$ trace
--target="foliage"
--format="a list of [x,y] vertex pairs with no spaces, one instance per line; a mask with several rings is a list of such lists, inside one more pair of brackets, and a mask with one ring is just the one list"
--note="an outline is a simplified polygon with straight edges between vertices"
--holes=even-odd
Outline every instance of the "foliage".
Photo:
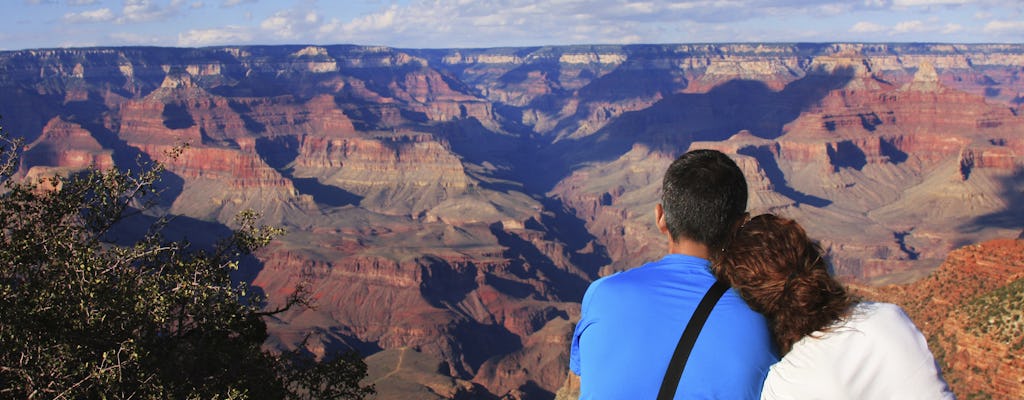
[[[155,162],[137,172],[93,169],[67,177],[56,177],[20,182],[15,177],[19,143],[0,132],[0,292],[0,398],[36,399],[119,398],[223,399],[258,398],[365,398],[374,388],[359,386],[367,368],[358,356],[347,355],[322,364],[301,358],[298,353],[274,354],[260,348],[268,334],[263,317],[274,312],[261,311],[262,298],[250,292],[246,284],[231,281],[240,258],[270,241],[280,230],[256,225],[256,214],[249,212],[239,215],[236,232],[210,249],[198,249],[186,241],[166,241],[159,233],[167,220],[158,220],[141,239],[130,245],[114,245],[106,239],[118,223],[149,204],[158,193],[156,183],[164,168]],[[288,306],[305,304],[308,295],[301,290],[288,301]]]
[[1007,285],[994,290],[973,300],[964,307],[964,312],[971,317],[971,323],[968,327],[968,331],[976,334],[987,335],[992,335],[995,340],[1010,345],[1012,349],[1020,349],[1024,344],[1024,309],[1020,308],[1024,301],[1024,279],[1017,279]]

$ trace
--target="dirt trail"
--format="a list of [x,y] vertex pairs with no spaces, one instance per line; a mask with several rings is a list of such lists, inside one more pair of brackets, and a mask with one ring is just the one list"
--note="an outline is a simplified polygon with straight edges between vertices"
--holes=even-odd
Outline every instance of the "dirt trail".
[[388,373],[373,381],[373,384],[376,384],[392,376],[398,372],[402,367],[406,353],[408,348],[403,347],[399,356],[398,363],[397,361],[396,365],[393,370],[389,371]]

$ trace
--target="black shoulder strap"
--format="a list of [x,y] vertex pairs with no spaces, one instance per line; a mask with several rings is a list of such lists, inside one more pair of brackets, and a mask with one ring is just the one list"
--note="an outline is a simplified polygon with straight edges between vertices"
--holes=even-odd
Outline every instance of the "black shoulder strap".
[[658,400],[669,400],[674,398],[679,383],[687,360],[696,341],[709,315],[717,302],[729,286],[721,281],[716,281],[707,292],[694,312],[684,331],[676,348],[667,370],[657,397]]

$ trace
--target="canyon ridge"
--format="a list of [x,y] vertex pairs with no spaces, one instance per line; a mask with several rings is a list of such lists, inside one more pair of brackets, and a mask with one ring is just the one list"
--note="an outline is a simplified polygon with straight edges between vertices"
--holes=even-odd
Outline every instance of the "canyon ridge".
[[[1024,44],[683,44],[675,45],[608,45],[475,49],[401,49],[367,46],[235,46],[200,48],[71,48],[0,52],[0,114],[4,131],[26,140],[19,174],[28,178],[70,173],[90,166],[136,168],[139,161],[159,160],[167,165],[162,201],[149,211],[177,216],[169,231],[199,243],[228,231],[240,210],[256,209],[266,224],[286,228],[288,232],[247,262],[240,277],[258,288],[273,308],[300,285],[310,289],[317,307],[290,311],[269,322],[271,348],[290,349],[301,345],[318,357],[333,357],[351,348],[364,354],[380,398],[554,398],[566,379],[570,338],[583,293],[591,280],[659,258],[665,247],[652,222],[663,171],[675,157],[692,148],[717,148],[733,157],[749,179],[751,213],[773,212],[797,219],[825,247],[836,274],[866,296],[901,303],[926,334],[958,396],[1024,397],[1020,311],[1024,208]],[[188,145],[176,159],[166,154],[184,143]]]

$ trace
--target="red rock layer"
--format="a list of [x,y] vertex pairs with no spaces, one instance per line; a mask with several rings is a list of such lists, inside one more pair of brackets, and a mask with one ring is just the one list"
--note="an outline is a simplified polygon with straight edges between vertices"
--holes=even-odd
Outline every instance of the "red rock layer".
[[186,128],[170,129],[165,125],[163,115],[167,105],[163,102],[155,99],[142,99],[125,102],[120,109],[120,115],[118,119],[120,123],[119,136],[131,143],[151,143],[178,144],[193,143],[198,144],[202,142],[202,136],[198,127],[193,125]]
[[[255,135],[262,136],[309,134],[330,137],[354,136],[355,132],[354,124],[329,95],[320,95],[300,104],[288,95],[275,98],[244,98],[230,99],[213,95],[189,83],[183,83],[177,86],[165,82],[164,86],[143,99],[128,101],[121,106],[121,120],[120,136],[129,142],[190,143],[198,144],[205,140],[237,140]],[[189,121],[168,121],[167,112],[169,107],[174,107],[173,116]]]
[[290,181],[285,178],[276,170],[267,165],[251,148],[235,149],[217,147],[191,146],[183,148],[180,155],[175,157],[169,156],[175,147],[167,145],[143,145],[140,150],[165,164],[170,171],[188,180],[209,180],[221,182],[228,188],[243,189],[247,188],[270,187],[294,190]]
[[104,149],[89,132],[77,124],[65,121],[59,117],[55,117],[46,124],[39,138],[25,148],[22,168],[26,169],[36,166],[45,166],[78,169],[93,167],[100,169],[108,169],[114,166],[110,150]]
[[[817,146],[831,146],[833,150],[840,140],[850,143],[864,154],[868,163],[892,162],[891,157],[883,152],[883,144],[930,164],[959,154],[964,147],[979,141],[998,141],[1024,129],[1024,120],[1007,108],[987,103],[981,96],[949,89],[936,81],[930,81],[924,72],[914,80],[900,87],[881,83],[857,84],[875,79],[874,75],[857,77],[843,89],[831,92],[815,107],[787,126],[788,137],[799,138],[799,143],[785,143],[786,136],[781,141],[783,157],[794,161],[809,162],[824,160],[827,150]],[[801,150],[809,145],[811,149]]]

